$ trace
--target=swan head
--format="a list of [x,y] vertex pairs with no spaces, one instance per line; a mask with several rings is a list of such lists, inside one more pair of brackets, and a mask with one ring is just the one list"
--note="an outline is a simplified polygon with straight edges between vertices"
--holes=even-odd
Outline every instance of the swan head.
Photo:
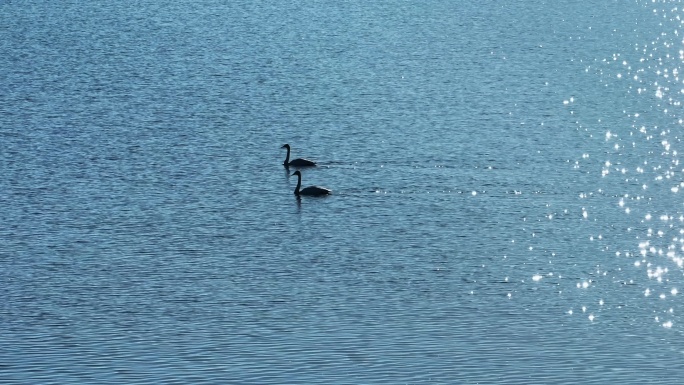
[[290,145],[289,144],[285,144],[281,146],[281,148],[285,148],[289,150],[290,149]]
[[297,171],[294,171],[292,175],[291,173],[292,176],[296,176],[294,175],[301,177],[301,173],[298,169]]

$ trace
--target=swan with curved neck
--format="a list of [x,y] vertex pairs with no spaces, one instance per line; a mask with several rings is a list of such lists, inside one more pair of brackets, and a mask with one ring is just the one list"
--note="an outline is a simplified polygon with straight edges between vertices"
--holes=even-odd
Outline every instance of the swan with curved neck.
[[280,148],[286,148],[287,152],[286,157],[283,164],[286,168],[290,166],[295,167],[312,167],[316,166],[316,163],[310,160],[300,158],[294,159],[290,162],[290,155],[291,149],[289,144],[285,144]]
[[302,179],[301,172],[298,170],[291,175],[297,175],[298,179],[297,185],[293,193],[297,196],[305,195],[306,196],[321,196],[330,195],[333,191],[325,187],[315,186],[311,186],[301,189],[301,181]]

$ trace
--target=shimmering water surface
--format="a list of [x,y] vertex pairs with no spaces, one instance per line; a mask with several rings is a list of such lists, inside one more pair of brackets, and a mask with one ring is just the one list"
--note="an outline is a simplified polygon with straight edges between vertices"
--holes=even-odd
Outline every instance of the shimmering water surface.
[[[0,5],[0,298],[0,382],[21,384],[114,383],[351,383],[678,383],[684,374],[680,297],[684,286],[684,231],[682,133],[684,6],[678,1],[457,2],[339,1],[286,2],[204,1],[159,2],[153,1],[63,2],[3,1]],[[303,170],[304,182],[333,188],[330,198],[294,198],[295,181],[283,167],[282,143],[291,143],[294,156],[318,160],[318,168]]]

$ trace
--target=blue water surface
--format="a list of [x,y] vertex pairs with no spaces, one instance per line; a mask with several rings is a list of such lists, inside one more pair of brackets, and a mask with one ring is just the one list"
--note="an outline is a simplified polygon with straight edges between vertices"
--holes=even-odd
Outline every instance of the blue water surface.
[[[7,1],[0,3],[0,312],[0,382],[18,384],[184,384],[615,383],[678,383],[684,375],[680,295],[684,281],[684,208],[682,204],[682,66],[681,5],[676,1],[461,2],[338,1],[274,2],[202,0],[166,3],[158,1],[68,2]],[[332,197],[294,197],[295,180],[283,166],[284,142],[292,145],[294,157],[314,158],[320,166],[303,170],[303,184],[331,187]]]

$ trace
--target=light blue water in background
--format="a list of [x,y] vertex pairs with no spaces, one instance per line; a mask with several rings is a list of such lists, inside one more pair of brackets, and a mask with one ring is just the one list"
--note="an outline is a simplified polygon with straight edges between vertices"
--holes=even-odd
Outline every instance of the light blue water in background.
[[[522,2],[282,2],[203,1],[164,3],[150,0],[108,3],[5,1],[0,11],[0,383],[112,383],[677,383],[682,377],[682,312],[684,223],[680,158],[682,119],[682,6],[678,1]],[[282,166],[284,142],[293,145],[293,156],[316,159],[321,166],[303,171],[305,185],[318,184],[334,189],[332,197],[294,199],[295,181]]]

